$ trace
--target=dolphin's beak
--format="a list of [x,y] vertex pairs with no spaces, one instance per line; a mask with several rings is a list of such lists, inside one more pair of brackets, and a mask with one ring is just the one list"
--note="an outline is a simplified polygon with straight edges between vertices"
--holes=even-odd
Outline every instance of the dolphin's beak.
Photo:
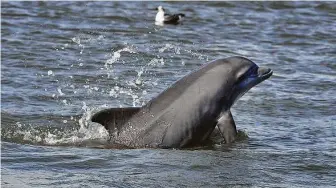
[[271,75],[272,77],[273,71],[271,69],[267,68],[259,67],[258,70],[258,77],[263,79],[264,80],[268,79]]
[[[272,76],[273,72],[271,69],[267,68],[260,67],[254,66],[256,67],[251,67],[250,71],[247,72],[248,75],[243,77],[243,79],[239,81],[236,85],[235,90],[232,96],[231,97],[231,101],[236,101],[238,99],[242,96],[250,89],[256,85],[262,82]],[[231,103],[233,104],[235,102]]]

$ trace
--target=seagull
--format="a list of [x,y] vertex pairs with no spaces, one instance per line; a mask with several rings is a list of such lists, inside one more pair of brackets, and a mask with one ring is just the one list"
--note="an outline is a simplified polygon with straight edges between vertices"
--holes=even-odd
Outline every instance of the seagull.
[[160,25],[165,24],[176,24],[180,23],[183,17],[185,17],[185,14],[179,13],[180,14],[175,14],[169,15],[171,14],[165,14],[164,10],[162,6],[160,6],[157,8],[158,12],[155,19],[156,24]]

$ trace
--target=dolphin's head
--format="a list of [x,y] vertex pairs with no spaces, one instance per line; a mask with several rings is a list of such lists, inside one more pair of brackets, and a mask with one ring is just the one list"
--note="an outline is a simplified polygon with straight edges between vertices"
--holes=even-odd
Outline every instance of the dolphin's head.
[[231,101],[231,105],[242,96],[249,90],[256,85],[267,79],[271,76],[273,72],[271,69],[267,68],[258,67],[255,63],[248,59],[241,57],[233,57],[228,59],[228,63],[230,63],[232,68],[231,69],[231,73],[235,80],[235,81],[232,88],[231,94],[229,98],[229,101]]

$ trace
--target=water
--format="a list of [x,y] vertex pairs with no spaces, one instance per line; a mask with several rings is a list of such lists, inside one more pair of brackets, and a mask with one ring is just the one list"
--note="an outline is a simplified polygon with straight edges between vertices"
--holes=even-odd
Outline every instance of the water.
[[[332,2],[113,2],[1,2],[1,187],[202,187],[336,187],[336,48],[336,5]],[[248,134],[248,138],[230,146],[216,145],[209,149],[189,150],[138,149],[130,150],[108,149],[107,134],[103,127],[89,121],[91,115],[104,108],[123,106],[140,106],[157,95],[174,82],[208,61],[240,54],[263,66],[273,69],[274,76],[252,89],[236,103],[232,110],[238,128]],[[160,5],[172,12],[185,12],[187,17],[182,25],[155,26],[155,7]]]

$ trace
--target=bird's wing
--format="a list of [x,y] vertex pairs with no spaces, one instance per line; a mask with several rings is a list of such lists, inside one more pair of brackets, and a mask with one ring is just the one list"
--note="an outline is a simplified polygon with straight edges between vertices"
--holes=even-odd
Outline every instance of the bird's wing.
[[175,15],[168,15],[164,17],[164,22],[167,23],[177,23],[179,20],[180,19],[178,14],[173,14]]

